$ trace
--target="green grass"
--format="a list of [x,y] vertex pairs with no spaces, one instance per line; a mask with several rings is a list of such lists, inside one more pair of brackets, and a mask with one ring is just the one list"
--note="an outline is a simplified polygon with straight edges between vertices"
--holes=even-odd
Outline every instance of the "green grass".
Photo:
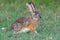
[[[11,25],[14,21],[20,17],[25,16],[29,16],[30,15],[28,11],[27,12],[26,3],[31,1],[31,2],[35,3],[36,9],[40,12],[42,19],[41,17],[40,22],[37,28],[37,30],[39,34],[40,35],[36,35],[33,39],[36,40],[60,40],[60,0],[0,0],[0,35],[0,40],[20,40],[20,38],[8,37],[11,36],[12,36],[12,31],[10,31],[2,30],[1,28],[4,27],[7,29],[10,29]],[[31,32],[29,33],[23,33],[19,34],[21,35],[21,40],[32,40],[31,38],[33,34]]]

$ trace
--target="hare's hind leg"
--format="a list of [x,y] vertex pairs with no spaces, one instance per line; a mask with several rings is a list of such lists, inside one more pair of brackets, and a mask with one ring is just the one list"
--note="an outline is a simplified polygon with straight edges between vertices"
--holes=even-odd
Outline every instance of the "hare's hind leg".
[[13,32],[13,37],[16,38],[20,38],[20,36],[17,32]]
[[15,31],[13,31],[13,37],[17,38],[15,37],[17,37],[17,32]]

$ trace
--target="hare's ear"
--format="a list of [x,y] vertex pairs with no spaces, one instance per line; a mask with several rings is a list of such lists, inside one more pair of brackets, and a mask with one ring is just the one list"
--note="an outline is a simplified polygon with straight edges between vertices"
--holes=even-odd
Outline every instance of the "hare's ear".
[[30,2],[26,3],[26,4],[30,12],[33,13],[35,11],[35,7],[34,3]]

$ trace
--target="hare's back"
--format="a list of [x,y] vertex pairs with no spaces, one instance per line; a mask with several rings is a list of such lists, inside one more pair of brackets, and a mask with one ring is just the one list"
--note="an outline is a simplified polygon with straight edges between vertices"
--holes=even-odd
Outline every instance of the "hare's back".
[[[29,29],[27,27],[29,24],[30,17],[22,17],[20,18],[13,23],[11,28],[13,29],[11,30],[19,31],[24,31],[24,33],[27,29],[28,32]],[[24,29],[25,30],[23,30],[23,29]]]
[[23,24],[21,23],[24,23],[26,21],[26,17],[22,17],[15,21],[15,22]]

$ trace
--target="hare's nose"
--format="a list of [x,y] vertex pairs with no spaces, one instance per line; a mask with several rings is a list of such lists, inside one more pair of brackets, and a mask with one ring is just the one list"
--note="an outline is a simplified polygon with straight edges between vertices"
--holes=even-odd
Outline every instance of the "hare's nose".
[[39,16],[40,18],[42,17],[40,16]]

